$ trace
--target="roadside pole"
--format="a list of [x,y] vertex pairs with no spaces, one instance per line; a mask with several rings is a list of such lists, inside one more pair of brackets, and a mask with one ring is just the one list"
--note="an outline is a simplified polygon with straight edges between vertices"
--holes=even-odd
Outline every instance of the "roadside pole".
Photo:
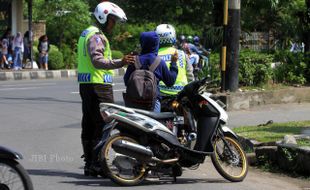
[[29,37],[28,35],[30,46],[30,55],[31,69],[33,69],[33,41],[32,37],[33,39],[32,24],[32,6],[33,2],[32,0],[28,0],[28,27],[29,35],[28,33]]
[[227,33],[228,15],[228,1],[230,0],[224,0],[223,17],[223,39],[221,55],[221,88],[221,92],[224,92],[226,88],[226,61],[227,43]]
[[227,36],[226,34],[227,42],[227,57],[226,78],[225,76],[226,81],[226,85],[225,90],[228,90],[232,92],[238,90],[239,86],[239,81],[238,77],[239,69],[239,52],[240,28],[240,1],[242,0],[229,0],[228,9],[228,15],[229,21],[227,27]]

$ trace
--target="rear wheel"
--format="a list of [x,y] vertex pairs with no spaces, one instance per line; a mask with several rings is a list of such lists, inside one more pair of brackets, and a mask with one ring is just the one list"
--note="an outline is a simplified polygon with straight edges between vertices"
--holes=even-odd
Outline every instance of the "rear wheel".
[[145,179],[146,173],[145,164],[140,162],[136,159],[132,157],[118,153],[114,150],[112,146],[115,141],[123,140],[138,144],[137,141],[132,138],[127,136],[123,136],[119,134],[115,134],[108,139],[101,151],[101,161],[103,170],[108,177],[114,182],[120,185],[126,186],[130,186],[139,184]]
[[235,138],[224,136],[224,140],[220,138],[217,138],[214,144],[214,154],[212,154],[211,158],[214,165],[217,171],[226,179],[233,182],[238,182],[243,181],[247,174],[248,168],[248,163],[246,157],[246,155],[238,141]]

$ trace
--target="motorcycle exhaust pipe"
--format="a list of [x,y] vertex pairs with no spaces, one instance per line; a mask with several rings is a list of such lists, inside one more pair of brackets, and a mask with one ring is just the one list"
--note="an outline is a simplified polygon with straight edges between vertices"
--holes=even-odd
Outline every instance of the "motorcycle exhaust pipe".
[[119,141],[115,141],[112,145],[112,148],[118,153],[129,156],[135,158],[139,160],[146,161],[150,161],[154,155],[152,151],[149,149],[141,145],[127,141],[123,140],[117,140]]
[[179,159],[180,158],[175,158],[163,160],[156,158],[151,150],[141,145],[127,141],[123,140],[118,140],[112,144],[112,148],[118,153],[135,158],[139,160],[146,161],[151,161],[158,162],[166,164],[172,164],[178,161]]

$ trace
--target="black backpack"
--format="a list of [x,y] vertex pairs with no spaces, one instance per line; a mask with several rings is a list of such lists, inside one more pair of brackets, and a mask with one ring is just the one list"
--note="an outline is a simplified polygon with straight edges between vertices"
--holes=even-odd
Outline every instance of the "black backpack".
[[154,62],[149,66],[148,70],[143,69],[140,67],[142,67],[138,56],[136,56],[135,67],[135,71],[132,72],[127,83],[126,93],[123,94],[124,102],[125,102],[125,106],[129,107],[142,109],[147,110],[153,110],[157,96],[157,79],[154,73],[155,69],[157,68],[161,61],[161,58],[157,56]]

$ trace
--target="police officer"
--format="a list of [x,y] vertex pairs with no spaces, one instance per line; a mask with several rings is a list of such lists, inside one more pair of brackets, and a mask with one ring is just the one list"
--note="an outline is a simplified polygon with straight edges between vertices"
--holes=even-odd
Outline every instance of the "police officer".
[[176,34],[175,30],[173,26],[169,24],[161,24],[156,27],[156,32],[160,38],[160,48],[158,54],[162,59],[166,61],[167,66],[169,67],[170,65],[171,56],[175,54],[176,50],[178,55],[177,65],[178,69],[178,73],[177,78],[175,83],[172,87],[168,87],[163,83],[161,82],[159,87],[163,98],[162,103],[162,111],[168,111],[166,106],[165,105],[165,97],[174,96],[180,91],[182,90],[185,85],[189,82],[193,80],[193,68],[191,64],[189,64],[189,62],[188,58],[183,50],[179,50],[174,47],[174,46],[176,42]]
[[123,66],[134,62],[134,57],[130,55],[126,55],[122,60],[112,60],[110,45],[109,40],[106,38],[105,33],[111,33],[117,21],[125,22],[127,19],[123,10],[115,4],[105,1],[97,5],[94,12],[95,20],[95,24],[83,31],[79,39],[78,46],[78,78],[80,94],[82,101],[82,129],[81,136],[83,148],[85,165],[84,168],[84,175],[88,176],[89,175],[96,176],[100,172],[97,155],[93,151],[94,146],[98,143],[102,134],[102,128],[105,124],[100,115],[99,104],[102,102],[114,102],[112,84],[112,79],[114,74],[113,69],[119,68]]

